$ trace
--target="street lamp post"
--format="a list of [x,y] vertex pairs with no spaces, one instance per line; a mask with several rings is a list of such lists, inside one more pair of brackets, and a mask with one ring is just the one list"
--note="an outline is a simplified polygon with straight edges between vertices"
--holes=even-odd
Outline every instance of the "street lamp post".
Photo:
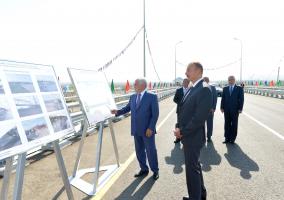
[[180,41],[176,43],[175,46],[175,71],[174,84],[176,84],[176,61],[177,63],[176,58],[176,48],[178,44],[182,43],[182,41]]
[[234,40],[238,40],[239,41],[241,46],[241,50],[240,55],[241,53],[240,58],[240,82],[242,82],[242,69],[243,59],[243,55],[242,50],[243,52],[243,47],[242,40],[237,38],[234,38]]

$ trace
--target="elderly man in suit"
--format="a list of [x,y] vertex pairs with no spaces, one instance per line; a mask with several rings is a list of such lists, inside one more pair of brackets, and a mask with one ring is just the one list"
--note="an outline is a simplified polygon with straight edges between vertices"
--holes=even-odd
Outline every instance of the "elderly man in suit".
[[204,185],[202,172],[199,160],[201,148],[203,147],[206,141],[205,138],[205,122],[207,118],[211,108],[212,104],[212,94],[208,84],[204,82],[202,76],[203,72],[203,68],[201,64],[197,62],[193,62],[188,65],[186,72],[188,79],[192,82],[193,86],[184,96],[181,103],[179,107],[179,114],[177,127],[174,132],[176,137],[180,138],[183,145],[185,160],[186,174],[186,178],[187,186],[189,197],[183,197],[184,200],[206,200],[206,190]]
[[[213,131],[213,123],[214,113],[216,109],[217,99],[217,93],[216,89],[214,85],[209,85],[210,90],[211,88],[212,96],[212,102],[211,109],[209,113],[208,117],[206,121],[207,129],[207,142],[211,142],[211,139]],[[208,77],[204,77],[203,79],[208,85],[209,83],[209,79]]]
[[242,113],[244,101],[244,92],[242,87],[236,85],[235,82],[235,77],[233,76],[229,76],[228,79],[229,86],[225,87],[224,86],[221,102],[221,112],[224,113],[225,123],[224,127],[225,131],[225,141],[222,143],[230,143],[234,144],[235,141],[237,136],[238,122],[238,118],[240,113]]
[[146,163],[146,154],[147,156],[149,165],[153,173],[153,179],[156,180],[159,178],[159,173],[157,153],[155,142],[156,126],[159,114],[158,100],[156,95],[146,91],[147,83],[145,79],[136,79],[134,85],[136,93],[130,96],[130,100],[126,106],[119,110],[112,110],[111,112],[117,116],[122,115],[131,111],[131,135],[134,136],[135,149],[137,158],[140,166],[140,171],[133,177],[142,177],[148,175],[149,171],[149,168]]
[[[177,104],[177,109],[176,111],[178,117],[179,111],[179,106],[184,95],[185,93],[186,95],[186,93],[189,88],[188,89],[189,81],[186,77],[183,81],[182,87],[177,89],[175,94],[174,97],[173,101]],[[180,138],[175,137],[177,138],[175,139],[174,143],[178,143],[180,142]]]

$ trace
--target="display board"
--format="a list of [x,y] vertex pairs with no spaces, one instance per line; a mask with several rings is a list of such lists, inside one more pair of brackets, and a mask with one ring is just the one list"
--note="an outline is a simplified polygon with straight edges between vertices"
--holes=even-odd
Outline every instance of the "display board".
[[0,60],[0,160],[17,154],[22,153],[34,148],[58,139],[72,132],[73,128],[69,114],[59,85],[53,68],[52,66],[6,61]]
[[69,74],[78,94],[85,113],[87,117],[89,124],[93,125],[99,122],[101,122],[113,116],[110,111],[112,109],[117,109],[116,105],[109,86],[105,77],[103,73],[90,70],[86,70],[69,68],[68,69]]

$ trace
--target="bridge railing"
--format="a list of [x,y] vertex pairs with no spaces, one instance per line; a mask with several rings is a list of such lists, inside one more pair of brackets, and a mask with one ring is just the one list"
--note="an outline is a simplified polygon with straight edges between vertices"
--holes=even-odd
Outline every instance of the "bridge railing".
[[263,87],[257,86],[259,87],[253,86],[247,86],[244,88],[244,92],[251,94],[266,96],[271,97],[282,99],[284,99],[284,87]]

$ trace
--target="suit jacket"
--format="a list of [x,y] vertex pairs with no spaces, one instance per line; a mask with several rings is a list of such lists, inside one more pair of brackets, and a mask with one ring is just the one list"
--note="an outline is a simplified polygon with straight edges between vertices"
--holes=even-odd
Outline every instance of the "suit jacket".
[[131,135],[136,136],[145,136],[146,131],[148,128],[152,130],[155,134],[156,132],[156,124],[158,119],[159,113],[159,109],[157,95],[145,91],[145,92],[142,98],[138,107],[139,108],[136,108],[136,104],[137,94],[135,94],[131,95],[128,104],[117,112],[117,116],[127,113],[131,111]]
[[229,86],[223,88],[222,100],[221,101],[221,109],[224,109],[224,112],[233,112],[235,113],[239,111],[240,109],[241,111],[243,110],[244,98],[244,92],[242,87],[235,85],[231,95],[230,94],[229,90]]
[[208,84],[201,80],[197,85],[190,90],[190,92],[183,102],[181,102],[179,109],[178,122],[177,127],[179,127],[182,135],[182,142],[190,145],[199,147],[204,145],[205,141],[205,122],[207,118],[212,105],[212,94]]
[[211,109],[212,109],[216,110],[217,98],[217,94],[216,87],[212,85],[210,85],[210,87],[212,94],[212,105]]
[[180,104],[183,97],[184,96],[183,87],[179,88],[176,90],[176,91],[173,101],[177,104],[177,108],[176,112],[178,115],[179,105]]

